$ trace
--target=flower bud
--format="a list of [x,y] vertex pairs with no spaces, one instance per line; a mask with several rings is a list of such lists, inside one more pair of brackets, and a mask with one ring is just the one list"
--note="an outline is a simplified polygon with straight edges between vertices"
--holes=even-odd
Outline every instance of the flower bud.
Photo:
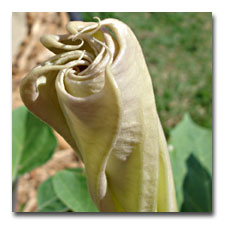
[[41,38],[41,43],[56,55],[34,69],[23,79],[20,90],[22,99],[27,108],[62,135],[84,162],[89,191],[94,202],[101,212],[173,212],[177,210],[173,178],[165,137],[157,113],[151,79],[145,61],[141,48],[134,34],[127,25],[116,19],[106,19],[101,22],[98,18],[98,22],[85,22],[75,21],[67,24],[68,35],[47,35]]

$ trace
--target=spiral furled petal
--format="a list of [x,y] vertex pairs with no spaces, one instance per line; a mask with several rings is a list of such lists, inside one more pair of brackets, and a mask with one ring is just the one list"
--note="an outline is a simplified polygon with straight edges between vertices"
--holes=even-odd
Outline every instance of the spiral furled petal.
[[134,34],[127,25],[115,19],[107,19],[102,21],[98,19],[98,23],[77,21],[71,22],[67,25],[68,34],[59,36],[53,35],[48,35],[41,38],[41,43],[56,55],[31,71],[21,84],[21,96],[27,108],[59,132],[63,136],[79,155],[85,165],[89,190],[93,200],[99,209],[106,212],[169,212],[176,211],[176,203],[172,172],[166,142],[156,109],[154,95],[151,81],[141,48]]

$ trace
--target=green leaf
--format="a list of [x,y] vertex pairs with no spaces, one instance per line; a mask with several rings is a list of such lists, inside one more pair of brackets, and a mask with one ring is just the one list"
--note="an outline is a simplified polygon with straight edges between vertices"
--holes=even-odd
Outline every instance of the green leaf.
[[40,212],[65,212],[69,210],[69,209],[57,196],[54,190],[52,181],[53,177],[50,177],[41,184],[38,189],[38,198],[37,196],[38,202],[38,207],[37,211]]
[[16,177],[22,175],[27,172],[43,164],[50,159],[57,145],[57,141],[50,127],[49,127],[32,114],[24,107],[19,107],[13,111],[12,116],[12,176],[14,181]]
[[207,171],[200,163],[192,153],[187,160],[187,165],[188,171],[185,177],[183,185],[183,191],[184,197],[183,195],[184,200],[181,209],[181,211],[186,212],[208,212],[212,211],[212,181],[211,177]]
[[77,212],[98,212],[97,208],[96,207],[93,203],[91,199],[89,194],[85,175],[78,170],[63,170],[65,171],[61,171],[54,175],[53,180],[53,185],[56,193],[60,200],[72,210],[72,211]]
[[212,186],[211,188],[212,182],[212,134],[211,130],[203,128],[199,126],[193,122],[188,114],[186,114],[181,122],[172,130],[171,134],[170,145],[172,145],[172,150],[170,151],[170,155],[173,171],[175,183],[177,197],[178,207],[181,211],[197,212],[210,212],[212,209]]

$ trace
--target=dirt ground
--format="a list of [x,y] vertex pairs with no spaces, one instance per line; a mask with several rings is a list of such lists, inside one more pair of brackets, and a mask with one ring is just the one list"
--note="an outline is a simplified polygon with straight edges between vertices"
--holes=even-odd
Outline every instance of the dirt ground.
[[[65,25],[69,20],[66,13],[13,13],[12,16],[12,90],[12,109],[23,105],[19,93],[19,86],[22,79],[33,67],[47,59],[54,54],[44,48],[39,41],[41,36],[44,34],[61,34],[65,33]],[[44,165],[20,177],[18,182],[16,211],[21,211],[22,207],[24,212],[35,212],[37,205],[37,189],[41,183],[49,177],[53,175],[58,171],[67,168],[84,167],[74,152],[61,136],[55,132],[58,142],[58,146],[52,158]]]

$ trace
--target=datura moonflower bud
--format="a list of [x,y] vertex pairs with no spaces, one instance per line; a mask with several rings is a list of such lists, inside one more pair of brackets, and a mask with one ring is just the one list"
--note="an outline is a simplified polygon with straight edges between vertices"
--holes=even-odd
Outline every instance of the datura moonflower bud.
[[77,21],[69,22],[67,26],[68,35],[46,35],[41,38],[41,43],[56,55],[33,69],[22,81],[20,90],[22,99],[27,108],[61,134],[77,153],[84,163],[89,191],[94,202],[101,212],[173,212],[177,211],[175,192],[170,161],[165,138],[157,112],[151,80],[141,48],[135,36],[129,27],[121,21],[114,19],[106,19],[101,21],[97,18],[99,22],[85,22]]

